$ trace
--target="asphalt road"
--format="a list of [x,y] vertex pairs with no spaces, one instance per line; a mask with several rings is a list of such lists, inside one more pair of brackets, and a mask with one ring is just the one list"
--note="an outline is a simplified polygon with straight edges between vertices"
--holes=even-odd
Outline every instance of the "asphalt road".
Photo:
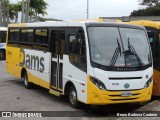
[[[107,105],[102,107],[81,105],[83,106],[79,109],[75,109],[70,106],[66,98],[64,97],[60,97],[60,98],[53,95],[49,94],[48,90],[38,86],[36,86],[32,89],[28,89],[24,88],[23,82],[21,80],[14,77],[6,73],[5,65],[5,61],[0,61],[0,111],[74,111],[70,113],[74,116],[77,112],[79,116],[75,117],[65,117],[65,119],[74,119],[72,120],[79,119],[85,120],[90,119],[100,119],[104,120],[111,119],[116,119],[120,120],[122,119],[124,120],[124,118],[112,117],[105,117],[108,116],[116,115],[117,111],[126,112],[139,111],[160,111],[160,98],[155,97],[149,102],[141,104],[127,104]],[[58,116],[53,118],[56,119],[60,119],[61,115]],[[89,117],[89,118],[86,116],[95,116],[93,117]],[[52,118],[42,118],[44,119],[50,119]],[[64,112],[62,112],[62,114],[67,114]],[[43,119],[41,118],[35,118],[38,119]],[[14,119],[17,120],[17,118]]]

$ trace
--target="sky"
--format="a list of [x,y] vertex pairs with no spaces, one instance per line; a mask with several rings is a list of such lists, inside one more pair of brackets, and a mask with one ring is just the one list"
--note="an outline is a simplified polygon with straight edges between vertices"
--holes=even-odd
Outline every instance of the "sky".
[[[138,4],[138,0],[89,0],[89,18],[109,17],[116,17],[129,16],[132,11],[143,7],[139,5]],[[87,13],[86,15],[87,7],[87,0],[43,0],[48,3],[48,7],[46,11],[47,11],[48,15],[44,16],[47,18],[51,18],[65,20],[69,20],[86,19],[87,17]],[[15,2],[20,1],[22,0],[10,0],[10,2]]]

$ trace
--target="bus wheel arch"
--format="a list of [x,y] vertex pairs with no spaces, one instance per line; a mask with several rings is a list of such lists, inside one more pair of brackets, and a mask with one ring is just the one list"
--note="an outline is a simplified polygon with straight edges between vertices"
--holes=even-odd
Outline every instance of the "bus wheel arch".
[[29,89],[32,88],[32,83],[28,81],[28,76],[27,72],[25,68],[22,68],[21,73],[21,80],[23,80],[25,88]]
[[23,78],[25,73],[26,73],[26,69],[24,68],[22,68],[21,73],[21,78]]
[[71,81],[68,81],[65,85],[64,91],[64,95],[68,95],[69,94],[69,90],[71,86],[75,86],[74,85]]
[[72,107],[75,108],[79,108],[80,103],[79,102],[77,98],[78,98],[77,91],[75,86],[72,82],[68,81],[65,86],[64,93],[64,95],[67,95],[68,97],[69,102]]

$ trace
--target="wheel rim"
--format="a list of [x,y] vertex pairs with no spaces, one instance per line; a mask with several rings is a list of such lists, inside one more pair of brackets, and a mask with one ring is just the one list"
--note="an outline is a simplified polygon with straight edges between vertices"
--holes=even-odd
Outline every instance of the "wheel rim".
[[24,82],[26,86],[28,85],[28,81],[26,75],[24,78]]
[[70,100],[71,104],[75,104],[77,100],[76,92],[74,91],[73,90],[70,94]]

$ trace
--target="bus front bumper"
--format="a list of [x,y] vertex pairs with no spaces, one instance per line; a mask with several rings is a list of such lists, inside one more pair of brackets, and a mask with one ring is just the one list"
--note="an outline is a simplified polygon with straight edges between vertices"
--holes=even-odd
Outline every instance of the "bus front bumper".
[[88,81],[88,95],[87,104],[100,105],[114,104],[121,103],[136,103],[149,101],[151,98],[152,93],[153,81],[152,82],[149,87],[139,90],[130,90],[126,92],[131,92],[131,96],[122,96],[122,93],[126,91],[113,91],[101,90],[92,83],[93,82]]

